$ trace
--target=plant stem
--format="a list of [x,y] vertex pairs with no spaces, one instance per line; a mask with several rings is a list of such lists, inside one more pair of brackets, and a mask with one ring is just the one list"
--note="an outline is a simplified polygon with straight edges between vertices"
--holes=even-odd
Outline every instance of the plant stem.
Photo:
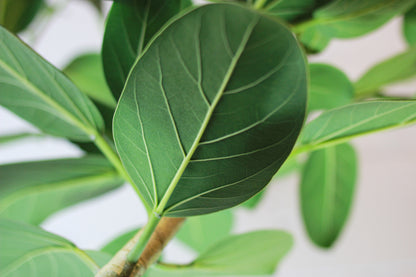
[[150,239],[158,224],[161,219],[161,217],[155,213],[150,213],[149,219],[146,225],[142,230],[142,233],[140,238],[133,248],[129,253],[127,257],[127,260],[132,263],[136,263],[139,259],[145,248]]
[[266,4],[267,0],[257,0],[256,2],[255,0],[254,7],[255,9],[259,9],[264,8],[262,7]]

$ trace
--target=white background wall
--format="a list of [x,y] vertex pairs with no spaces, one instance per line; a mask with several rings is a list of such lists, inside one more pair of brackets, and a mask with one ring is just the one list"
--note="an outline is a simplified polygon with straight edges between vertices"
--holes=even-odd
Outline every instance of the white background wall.
[[[352,214],[345,230],[333,249],[325,252],[313,246],[307,238],[303,229],[298,208],[298,177],[294,176],[270,185],[265,199],[257,211],[238,210],[235,233],[266,228],[278,228],[289,230],[295,237],[295,247],[280,266],[276,276],[283,277],[352,277],[416,277],[416,125],[356,139],[352,142],[357,148],[360,161],[359,179]],[[144,210],[134,192],[128,185],[117,191],[64,210],[52,216],[43,224],[44,228],[68,238],[82,248],[98,248],[113,237],[146,221]],[[103,21],[91,7],[81,0],[66,1],[56,0],[56,4],[69,3],[53,17],[34,42],[32,34],[25,34],[25,39],[29,41],[40,54],[58,67],[62,67],[76,55],[91,51],[99,51],[103,29]],[[339,67],[355,80],[373,64],[405,49],[405,45],[401,36],[401,19],[396,19],[377,31],[359,39],[332,42],[325,52],[310,59],[315,62],[326,62]],[[33,138],[0,147],[0,163],[52,158],[77,156],[81,154],[76,148],[59,138]],[[0,108],[0,135],[36,130],[6,110]],[[168,248],[170,260],[188,260],[193,254],[188,250],[180,247],[179,243],[174,242]],[[416,82],[409,82],[404,85],[390,87],[390,91],[405,94],[416,92]]]

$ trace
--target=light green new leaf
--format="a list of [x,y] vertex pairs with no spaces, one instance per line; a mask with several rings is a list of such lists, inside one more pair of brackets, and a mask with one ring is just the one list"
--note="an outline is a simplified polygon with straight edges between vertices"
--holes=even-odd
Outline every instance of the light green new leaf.
[[44,0],[0,0],[0,24],[12,32],[15,33],[19,32],[26,28],[32,21],[35,17],[38,12],[44,4]]
[[113,96],[106,83],[103,69],[102,65],[101,56],[98,54],[84,54],[79,56],[69,63],[63,70],[63,71],[78,87],[82,91],[94,100],[106,106],[114,109],[116,105],[116,102]]
[[186,277],[225,276],[247,276],[270,275],[274,272],[278,264],[291,248],[293,244],[292,236],[284,231],[271,230],[269,231],[259,231],[238,235],[234,235],[224,239],[211,246],[207,251],[202,254],[194,261],[188,265],[179,266],[161,265],[151,269],[146,275],[146,277],[158,277],[162,276],[167,277]]
[[150,40],[170,18],[179,13],[182,9],[191,4],[188,0],[123,0],[114,2],[108,16],[102,47],[102,56],[105,75],[108,84],[115,98],[118,99],[121,93],[130,70],[135,60],[142,52]]
[[358,103],[345,106],[325,112],[305,126],[301,136],[301,143],[308,147],[317,148],[321,146],[343,142],[358,136],[384,129],[401,126],[412,123],[416,121],[416,101],[412,100],[406,101],[378,101]]
[[265,5],[264,9],[266,13],[283,19],[289,21],[295,20],[300,18],[306,15],[310,14],[315,6],[315,0],[271,0]]
[[403,28],[403,30],[405,38],[409,45],[411,45],[416,46],[416,4],[412,9],[407,12],[404,17]]
[[346,75],[338,69],[332,66],[324,64],[309,64],[310,82],[308,104],[308,111],[315,110],[330,109],[345,105],[352,101],[354,93],[354,87]]
[[341,144],[336,146],[330,147],[312,152],[303,169],[302,177],[300,187],[300,198],[302,214],[304,223],[309,236],[316,245],[323,247],[330,247],[335,241],[341,232],[349,213],[353,197],[354,189],[357,177],[357,159],[354,149],[348,144]]
[[316,48],[314,40],[318,37],[327,39],[336,38],[350,38],[360,36],[372,31],[383,25],[395,16],[405,12],[416,2],[415,0],[368,0],[364,1],[360,0],[337,0],[317,10],[313,14],[313,19],[297,26],[297,32],[301,33],[306,32],[307,36],[301,35],[301,40],[307,45],[311,44],[312,48]]
[[34,52],[16,37],[0,26],[0,104],[37,127],[46,133],[81,141],[88,141],[99,131],[103,130],[103,121],[98,111],[91,101],[65,76],[58,70]]
[[125,233],[115,238],[109,242],[104,246],[101,249],[102,252],[114,255],[131,239],[132,239],[135,234],[139,231],[139,229],[135,229],[133,230]]
[[382,62],[378,64],[373,67],[362,76],[355,84],[356,94],[360,96],[372,95],[384,86],[393,83],[413,77],[416,77],[416,46],[415,46],[402,53]]
[[201,253],[208,249],[211,245],[224,238],[228,236],[231,231],[233,224],[233,216],[232,211],[226,210],[220,212],[207,215],[192,217],[188,218],[183,225],[179,231],[176,236],[179,240],[183,242],[199,253]]
[[153,42],[132,70],[115,114],[114,123],[114,135],[117,149],[128,173],[147,201],[160,214],[171,216],[186,216],[210,213],[237,205],[254,195],[268,183],[287,157],[294,144],[304,120],[306,100],[306,73],[303,55],[293,35],[281,24],[244,7],[231,4],[211,4],[196,9],[170,24]]
[[[77,276],[82,277],[93,277],[99,268],[95,261],[84,252],[76,247],[75,245],[63,238],[45,231],[37,227],[5,219],[0,219],[0,276],[4,277],[37,276],[48,276],[71,277]],[[94,259],[99,257],[95,254]],[[100,261],[103,258],[101,254]]]
[[0,216],[23,221],[33,224],[39,224],[52,213],[71,205],[96,196],[118,187],[123,183],[123,181],[105,158],[98,156],[88,156],[81,158],[67,159],[0,165]]

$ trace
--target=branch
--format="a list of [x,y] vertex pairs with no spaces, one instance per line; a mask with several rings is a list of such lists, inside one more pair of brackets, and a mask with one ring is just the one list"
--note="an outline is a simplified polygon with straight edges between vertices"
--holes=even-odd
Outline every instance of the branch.
[[166,245],[179,229],[185,218],[175,218],[163,217],[152,235],[141,256],[136,264],[129,262],[127,258],[128,254],[141,237],[142,232],[141,230],[109,261],[94,277],[138,277],[142,276],[149,266],[155,262]]

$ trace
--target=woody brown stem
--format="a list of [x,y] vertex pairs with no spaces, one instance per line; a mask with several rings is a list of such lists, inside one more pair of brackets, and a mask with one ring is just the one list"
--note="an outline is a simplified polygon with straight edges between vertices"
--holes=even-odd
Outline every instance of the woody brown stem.
[[137,263],[132,263],[128,261],[127,257],[132,248],[136,245],[140,238],[142,231],[140,231],[109,261],[94,277],[138,277],[142,276],[149,266],[157,260],[166,245],[179,229],[185,218],[175,218],[163,217],[160,221],[145,248]]

